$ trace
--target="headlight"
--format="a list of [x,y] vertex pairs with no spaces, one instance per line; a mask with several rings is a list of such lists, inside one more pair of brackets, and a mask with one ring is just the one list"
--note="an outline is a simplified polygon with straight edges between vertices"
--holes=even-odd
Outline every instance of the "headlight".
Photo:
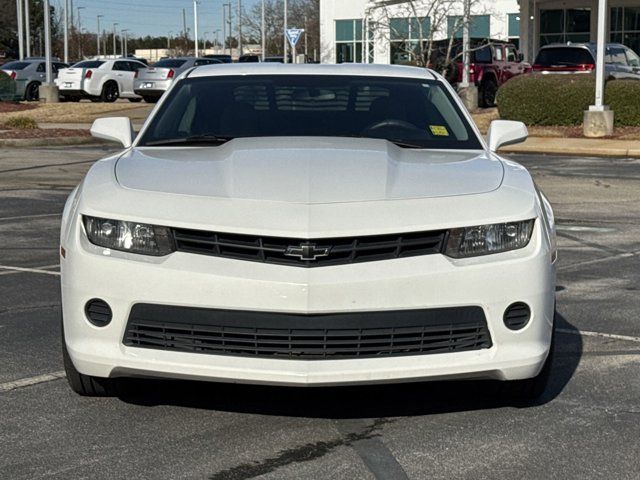
[[130,222],[84,216],[83,218],[86,232],[90,242],[98,246],[131,253],[154,256],[163,256],[173,252],[174,247],[170,228],[134,222]]
[[455,229],[450,231],[445,253],[448,257],[457,258],[463,258],[486,255],[514,250],[526,247],[530,241],[535,220],[497,224]]

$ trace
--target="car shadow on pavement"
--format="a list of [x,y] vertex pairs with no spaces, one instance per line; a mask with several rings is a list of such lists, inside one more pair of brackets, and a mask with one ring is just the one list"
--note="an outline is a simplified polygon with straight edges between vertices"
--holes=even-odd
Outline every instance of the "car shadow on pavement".
[[571,379],[580,361],[583,345],[579,331],[560,314],[556,313],[556,339],[551,382],[543,396],[534,402],[523,402],[506,399],[500,395],[500,382],[486,381],[460,381],[407,383],[364,386],[330,387],[281,387],[168,380],[124,379],[119,397],[123,402],[144,406],[168,405],[240,413],[281,416],[334,419],[400,417],[512,407],[533,407],[543,405],[551,401],[561,393]]

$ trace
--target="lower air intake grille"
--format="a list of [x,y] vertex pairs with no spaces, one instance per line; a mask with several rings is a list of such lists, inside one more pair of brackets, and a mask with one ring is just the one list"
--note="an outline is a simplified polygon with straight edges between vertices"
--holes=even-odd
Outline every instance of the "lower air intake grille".
[[125,345],[134,347],[207,354],[306,360],[339,359],[400,356],[469,351],[490,348],[492,344],[483,310],[478,307],[464,307],[441,309],[313,315],[303,315],[204,309],[138,304],[132,309],[123,341]]

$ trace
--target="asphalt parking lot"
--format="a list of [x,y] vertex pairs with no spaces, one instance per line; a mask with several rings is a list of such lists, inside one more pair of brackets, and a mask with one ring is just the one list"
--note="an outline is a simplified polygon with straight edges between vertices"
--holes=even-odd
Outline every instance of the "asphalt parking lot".
[[60,302],[58,266],[58,227],[65,198],[94,160],[112,151],[102,146],[0,150],[0,479],[81,478],[325,479],[401,479],[584,478],[640,479],[640,223],[640,160],[529,156],[513,158],[529,167],[557,210],[560,251],[556,357],[553,386],[536,406],[509,405],[489,395],[483,384],[441,383],[348,388],[298,389],[156,381],[141,382],[139,388],[119,398],[94,399],[75,396],[64,381],[60,351]]

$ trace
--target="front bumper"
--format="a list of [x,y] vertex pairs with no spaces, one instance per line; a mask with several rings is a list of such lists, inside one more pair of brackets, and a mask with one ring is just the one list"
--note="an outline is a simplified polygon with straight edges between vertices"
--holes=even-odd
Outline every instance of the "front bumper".
[[[282,385],[331,385],[473,378],[512,380],[534,377],[541,370],[550,346],[554,311],[555,271],[538,222],[530,246],[519,251],[465,260],[455,260],[439,255],[312,269],[263,264],[181,253],[176,253],[160,259],[105,251],[88,243],[78,219],[73,227],[72,244],[64,245],[67,257],[62,260],[62,290],[65,339],[73,363],[80,373],[100,377],[145,376]],[[124,345],[123,338],[132,307],[140,303],[218,309],[300,314],[375,312],[476,306],[483,309],[491,339],[491,348],[451,353],[316,361],[207,354],[139,348]],[[86,302],[96,297],[105,300],[113,309],[113,320],[106,328],[95,327],[85,319],[84,308]],[[516,332],[507,329],[502,320],[505,309],[514,302],[525,302],[531,307],[532,319],[524,329]]]

